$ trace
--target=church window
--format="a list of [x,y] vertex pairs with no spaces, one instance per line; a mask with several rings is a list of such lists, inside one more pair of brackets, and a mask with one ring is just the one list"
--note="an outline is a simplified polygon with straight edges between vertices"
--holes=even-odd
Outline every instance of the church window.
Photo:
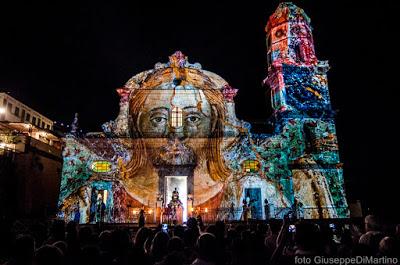
[[280,29],[276,31],[275,36],[275,37],[280,38],[284,35],[284,31],[281,29]]
[[314,148],[314,141],[312,133],[310,126],[306,126],[306,124],[303,129],[304,131],[304,137],[306,150],[309,152],[312,152]]
[[101,160],[97,161],[94,161],[91,165],[92,172],[93,171],[99,173],[105,173],[111,171],[111,163],[108,161]]
[[181,127],[183,122],[183,118],[182,109],[178,107],[173,107],[171,113],[171,126],[174,127]]
[[22,123],[24,120],[26,111],[24,110],[26,109],[22,109],[22,112],[20,118],[22,119],[20,119]]
[[17,107],[15,107],[14,114],[15,116],[19,117],[19,113],[20,109]]
[[296,44],[298,45],[295,45],[294,49],[296,57],[296,60],[300,62],[304,62],[304,59],[301,52],[300,48],[300,44]]
[[243,162],[243,168],[245,172],[253,173],[258,172],[259,168],[259,162],[256,160],[247,160]]

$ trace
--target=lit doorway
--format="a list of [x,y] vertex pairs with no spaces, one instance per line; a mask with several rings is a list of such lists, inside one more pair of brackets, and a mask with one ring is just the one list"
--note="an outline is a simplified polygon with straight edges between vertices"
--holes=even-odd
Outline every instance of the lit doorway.
[[187,192],[188,188],[187,181],[187,176],[165,176],[165,196],[166,196],[164,200],[167,205],[171,200],[173,191],[174,191],[176,187],[179,194],[179,198],[182,203],[183,207],[183,214],[182,221],[185,222],[187,221],[187,215],[188,211],[187,206]]
[[251,209],[251,218],[254,219],[262,219],[263,213],[262,205],[261,192],[261,188],[245,188],[244,195],[245,199],[250,201]]
[[[108,196],[108,190],[105,190],[93,188],[92,191],[91,195],[90,208],[89,222],[91,223],[96,222],[100,218],[103,222],[106,221],[106,211]],[[105,206],[101,205],[99,209],[98,201],[99,203],[101,201],[104,205]]]

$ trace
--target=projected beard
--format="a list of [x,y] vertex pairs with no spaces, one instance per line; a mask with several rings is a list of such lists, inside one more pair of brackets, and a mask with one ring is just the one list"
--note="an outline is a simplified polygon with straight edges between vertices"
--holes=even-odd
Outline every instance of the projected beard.
[[215,124],[215,119],[212,118],[212,108],[201,90],[195,88],[186,90],[164,90],[154,89],[147,92],[146,98],[141,111],[138,117],[138,129],[144,140],[145,147],[151,162],[157,167],[162,166],[195,165],[198,159],[204,155],[204,149],[207,148],[208,139]]
[[196,156],[194,150],[188,146],[183,142],[177,139],[169,139],[166,145],[156,150],[153,149],[150,155],[151,160],[156,167],[163,166],[186,165],[196,165]]

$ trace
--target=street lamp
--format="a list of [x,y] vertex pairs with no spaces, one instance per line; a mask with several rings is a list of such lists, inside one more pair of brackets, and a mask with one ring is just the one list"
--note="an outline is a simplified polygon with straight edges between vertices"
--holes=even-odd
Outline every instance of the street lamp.
[[[158,201],[163,203],[164,199],[163,196],[164,198],[163,194],[159,193],[157,193],[157,201]],[[160,207],[164,206],[162,204],[161,203]]]
[[[156,204],[156,220],[157,218],[157,211],[158,207],[157,206],[157,202],[161,202],[160,209],[160,224],[162,221],[162,213],[163,209],[161,209],[165,206],[163,205],[164,199],[164,197],[162,193],[157,193]],[[157,220],[156,221],[157,223]]]

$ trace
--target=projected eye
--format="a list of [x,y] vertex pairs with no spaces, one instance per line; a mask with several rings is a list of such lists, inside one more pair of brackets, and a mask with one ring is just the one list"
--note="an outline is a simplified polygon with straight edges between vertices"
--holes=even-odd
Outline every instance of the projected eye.
[[157,117],[152,120],[157,123],[163,122],[164,118],[161,117]]
[[165,117],[161,116],[154,116],[156,117],[152,117],[151,120],[152,124],[156,126],[158,126],[166,124],[167,120]]
[[186,122],[190,124],[195,124],[199,122],[200,121],[200,117],[197,115],[192,115],[194,114],[187,116],[186,118]]

